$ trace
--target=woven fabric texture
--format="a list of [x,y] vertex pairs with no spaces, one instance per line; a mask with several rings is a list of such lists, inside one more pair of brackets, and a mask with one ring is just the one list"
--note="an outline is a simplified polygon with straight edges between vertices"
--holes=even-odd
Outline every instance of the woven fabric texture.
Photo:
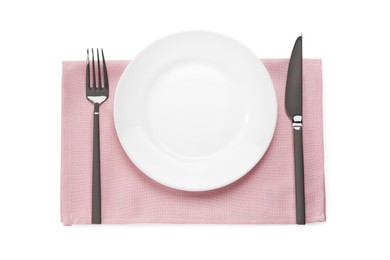
[[[116,134],[113,118],[113,107],[115,91],[119,78],[130,61],[107,61],[110,86],[110,97],[100,108],[102,222],[122,224],[129,223],[204,223],[257,224],[295,223],[294,158],[291,120],[286,115],[284,105],[286,79],[289,59],[267,59],[262,60],[269,72],[274,84],[278,101],[278,121],[272,142],[263,158],[248,174],[234,183],[220,189],[204,192],[188,192],[171,189],[153,181],[145,175],[132,163],[123,150]],[[64,61],[63,65],[62,84],[62,139],[61,172],[61,220],[64,225],[81,224],[91,224],[91,218],[93,106],[85,97],[85,61]],[[320,59],[303,59],[303,134],[306,204],[307,223],[325,221],[325,196],[322,109],[322,68]]]

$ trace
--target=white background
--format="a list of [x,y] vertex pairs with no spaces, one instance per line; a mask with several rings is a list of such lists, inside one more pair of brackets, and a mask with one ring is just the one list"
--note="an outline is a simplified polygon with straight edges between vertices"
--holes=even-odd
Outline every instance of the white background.
[[[0,6],[0,152],[0,259],[334,259],[338,258],[389,259],[390,205],[390,106],[390,65],[390,16],[386,1],[245,1],[180,0],[104,1],[34,1],[1,1]],[[302,32],[304,36],[304,57],[323,59],[325,144],[327,203],[327,222],[305,226],[287,225],[120,225],[63,227],[60,221],[59,195],[60,177],[60,103],[61,61],[84,59],[86,47],[105,47],[106,59],[131,59],[144,47],[158,38],[174,32],[194,29],[211,30],[232,36],[252,49],[261,58],[288,58],[295,39]]]

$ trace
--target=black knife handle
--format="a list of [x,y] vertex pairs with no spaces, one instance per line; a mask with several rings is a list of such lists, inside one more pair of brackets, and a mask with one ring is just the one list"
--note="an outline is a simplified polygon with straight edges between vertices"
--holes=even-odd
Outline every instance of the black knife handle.
[[92,224],[101,224],[101,191],[100,168],[100,141],[99,118],[99,104],[95,102],[94,107],[94,118],[93,141],[93,162],[92,185]]
[[294,127],[294,147],[295,169],[295,181],[296,203],[296,223],[303,225],[306,223],[305,208],[305,203],[304,180],[304,173],[303,150],[302,127]]

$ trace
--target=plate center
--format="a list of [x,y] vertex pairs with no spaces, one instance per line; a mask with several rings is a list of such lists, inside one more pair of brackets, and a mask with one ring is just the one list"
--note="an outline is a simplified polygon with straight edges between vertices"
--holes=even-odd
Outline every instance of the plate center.
[[193,157],[201,157],[211,155],[223,149],[238,139],[245,125],[247,111],[239,86],[235,84],[231,74],[221,66],[210,61],[205,60],[191,61],[177,62],[162,70],[152,79],[144,107],[144,125],[151,141],[156,143],[165,150],[178,156]]

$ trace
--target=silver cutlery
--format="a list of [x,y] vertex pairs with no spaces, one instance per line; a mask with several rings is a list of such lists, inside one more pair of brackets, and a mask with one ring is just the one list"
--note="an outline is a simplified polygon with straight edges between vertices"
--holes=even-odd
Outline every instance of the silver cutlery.
[[303,144],[302,131],[302,57],[302,36],[299,36],[296,41],[291,56],[288,69],[285,97],[285,108],[288,115],[292,121],[294,142],[295,177],[296,208],[296,223],[304,225],[306,223],[305,208],[304,178]]
[[[100,60],[99,49],[96,49],[97,61],[96,63],[95,60],[94,50],[91,48],[92,58],[92,66],[90,66],[89,50],[87,49],[86,78],[86,97],[94,106],[94,115],[93,138],[93,159],[92,166],[93,164],[92,181],[92,224],[101,224],[101,192],[100,169],[100,142],[99,119],[99,106],[108,99],[109,95],[108,75],[104,57],[103,49],[101,48],[102,66]],[[97,68],[95,67],[95,63],[97,64]],[[96,77],[96,70],[97,72],[97,80]],[[90,77],[92,72],[92,78]]]

